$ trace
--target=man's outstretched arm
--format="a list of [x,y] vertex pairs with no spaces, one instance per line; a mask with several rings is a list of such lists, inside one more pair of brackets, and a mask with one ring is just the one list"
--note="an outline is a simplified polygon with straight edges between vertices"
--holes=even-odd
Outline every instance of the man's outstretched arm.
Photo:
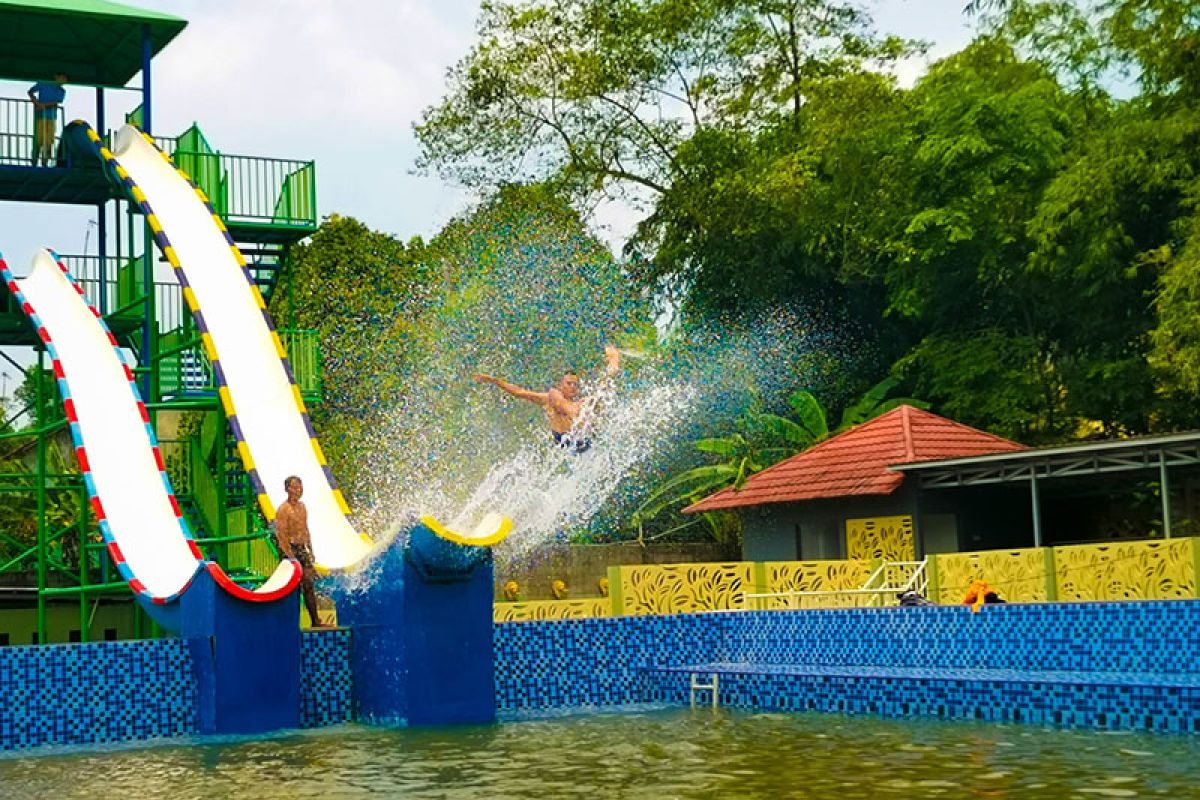
[[605,358],[605,373],[607,377],[613,377],[619,372],[620,368],[621,353],[616,347],[609,345],[604,348]]
[[533,391],[508,382],[490,375],[480,373],[474,375],[474,381],[491,384],[499,388],[503,391],[519,399],[545,407],[548,401],[548,393]]

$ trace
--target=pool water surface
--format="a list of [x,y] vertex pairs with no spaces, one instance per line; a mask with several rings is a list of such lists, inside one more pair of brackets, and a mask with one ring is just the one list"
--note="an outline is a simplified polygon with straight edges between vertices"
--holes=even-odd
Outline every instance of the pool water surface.
[[1186,736],[1040,729],[1028,726],[805,714],[767,714],[727,710],[642,709],[510,721],[496,726],[410,730],[375,729],[353,725],[243,740],[188,739],[93,750],[29,751],[0,758],[0,794],[5,800],[195,798],[283,800],[361,798],[474,798],[492,800],[535,798],[789,798],[843,800],[893,798],[1012,798],[1016,800],[1141,797],[1200,798],[1200,742]]

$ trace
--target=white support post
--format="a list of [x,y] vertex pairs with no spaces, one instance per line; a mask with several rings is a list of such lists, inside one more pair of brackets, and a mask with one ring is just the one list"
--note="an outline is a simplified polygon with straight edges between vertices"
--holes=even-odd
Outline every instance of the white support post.
[[1171,539],[1172,528],[1170,498],[1170,491],[1167,466],[1165,460],[1165,453],[1160,450],[1160,489],[1162,509],[1164,538]]
[[1039,492],[1036,471],[1036,466],[1034,466],[1030,477],[1031,499],[1032,522],[1033,526],[1033,546],[1039,549],[1042,545],[1042,537]]

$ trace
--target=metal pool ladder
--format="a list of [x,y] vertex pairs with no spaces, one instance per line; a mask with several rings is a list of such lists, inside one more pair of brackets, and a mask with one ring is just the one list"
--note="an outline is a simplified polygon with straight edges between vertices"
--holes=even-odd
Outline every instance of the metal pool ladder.
[[690,675],[690,703],[692,708],[695,708],[697,704],[697,693],[707,691],[711,692],[711,705],[714,710],[719,707],[718,695],[719,687],[719,673],[710,673],[710,683],[700,683],[700,673],[692,672]]

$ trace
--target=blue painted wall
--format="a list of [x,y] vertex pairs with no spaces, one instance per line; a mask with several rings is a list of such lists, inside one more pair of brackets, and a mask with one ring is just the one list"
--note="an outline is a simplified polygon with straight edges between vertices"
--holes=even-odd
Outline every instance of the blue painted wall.
[[648,667],[713,662],[753,662],[784,665],[866,665],[908,667],[973,667],[999,669],[1176,673],[1200,673],[1200,601],[1036,604],[984,606],[977,615],[959,606],[786,612],[757,612],[508,623],[496,625],[497,706],[502,710],[549,708],[583,704],[611,705],[644,699],[639,676]]
[[351,631],[340,630],[302,633],[300,677],[300,727],[312,728],[349,722],[352,718],[352,697],[353,683],[350,664],[351,648]]
[[421,523],[406,531],[403,546],[391,546],[372,563],[372,588],[367,592],[331,579],[329,586],[337,603],[339,621],[356,631],[350,660],[355,679],[353,699],[356,719],[375,725],[410,725],[485,724],[496,721],[493,645],[493,578],[491,549],[466,546],[447,540]]
[[711,661],[721,657],[721,614],[627,617],[544,622],[516,622],[495,625],[496,707],[502,711],[557,708],[584,705],[611,705],[644,701],[644,667]]

